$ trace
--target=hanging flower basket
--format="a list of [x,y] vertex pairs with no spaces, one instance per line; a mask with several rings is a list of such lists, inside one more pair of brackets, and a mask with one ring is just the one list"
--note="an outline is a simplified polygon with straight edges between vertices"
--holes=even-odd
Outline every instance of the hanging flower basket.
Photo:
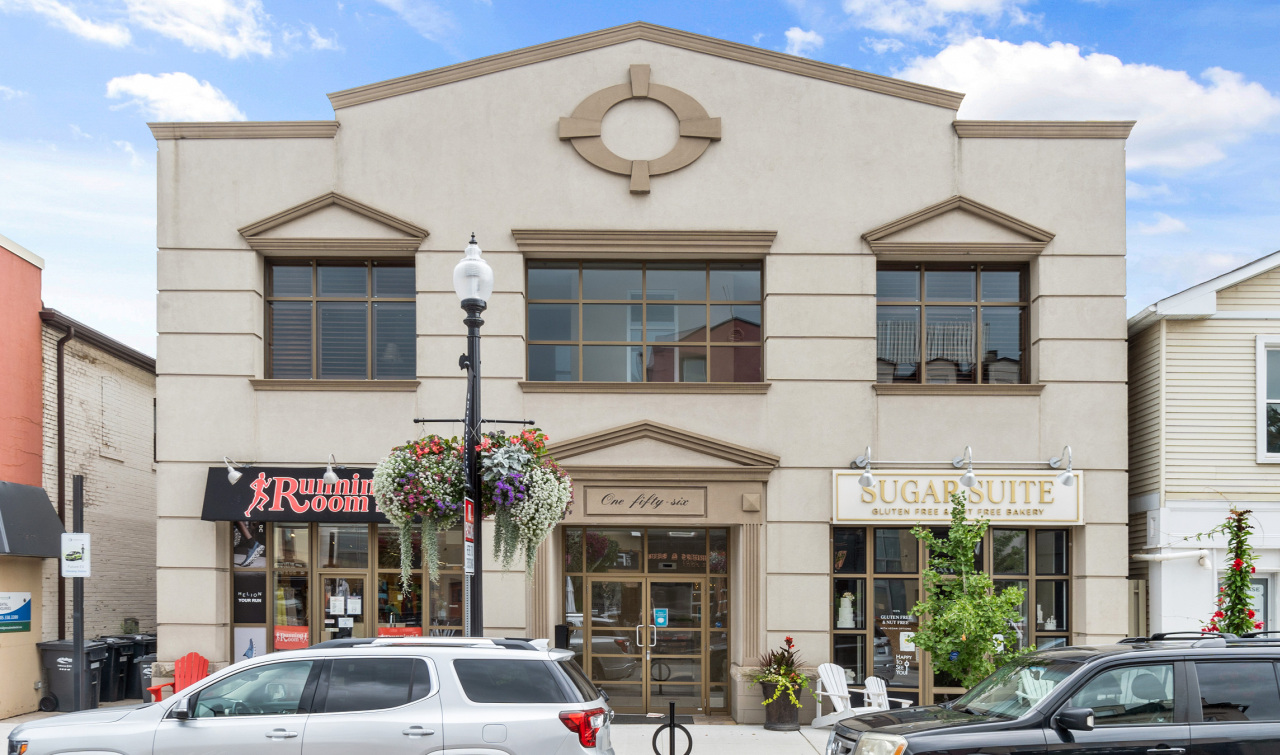
[[[510,436],[498,431],[484,435],[477,446],[482,479],[479,501],[482,516],[493,516],[495,527],[493,551],[495,557],[506,569],[523,553],[526,575],[531,578],[536,549],[565,515],[572,498],[571,479],[546,452],[546,436],[535,428]],[[463,468],[463,445],[459,439],[432,435],[397,447],[375,467],[372,486],[380,510],[399,531],[402,585],[410,584],[412,559],[411,527],[416,517],[422,522],[423,559],[431,582],[439,582],[438,532],[457,526],[463,518],[465,479]]]

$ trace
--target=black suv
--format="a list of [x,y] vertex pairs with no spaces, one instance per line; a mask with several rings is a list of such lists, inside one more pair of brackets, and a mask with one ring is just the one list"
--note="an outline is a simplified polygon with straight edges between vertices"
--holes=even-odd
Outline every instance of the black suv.
[[1029,753],[1108,755],[1280,755],[1280,684],[1276,675],[1280,659],[1280,638],[1270,639],[1265,634],[1172,633],[1128,639],[1111,646],[1059,648],[1034,652],[1003,667],[961,697],[948,703],[861,715],[838,722],[828,741],[825,755],[1009,755]]

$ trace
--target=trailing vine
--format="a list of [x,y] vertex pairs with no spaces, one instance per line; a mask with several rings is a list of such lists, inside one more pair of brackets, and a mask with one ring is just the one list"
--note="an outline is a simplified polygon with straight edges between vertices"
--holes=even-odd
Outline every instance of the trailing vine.
[[1240,635],[1250,631],[1263,629],[1264,623],[1258,620],[1252,607],[1251,584],[1252,575],[1256,572],[1255,556],[1249,540],[1253,527],[1249,520],[1252,511],[1232,508],[1224,523],[1207,532],[1196,536],[1196,540],[1221,534],[1228,539],[1226,573],[1215,602],[1216,609],[1201,631],[1230,633]]

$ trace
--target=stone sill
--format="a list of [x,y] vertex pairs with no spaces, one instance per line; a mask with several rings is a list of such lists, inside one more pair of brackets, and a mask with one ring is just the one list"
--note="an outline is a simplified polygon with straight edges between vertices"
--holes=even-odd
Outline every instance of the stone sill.
[[255,391],[318,391],[341,392],[415,392],[419,386],[419,380],[314,380],[292,379],[250,379],[249,382]]
[[752,383],[656,383],[600,382],[578,382],[520,381],[519,385],[524,393],[613,393],[636,394],[765,394],[772,384],[768,382]]
[[956,396],[1037,396],[1044,390],[1044,384],[980,384],[974,385],[944,384],[874,383],[872,387],[878,395],[920,395],[933,396],[937,395]]

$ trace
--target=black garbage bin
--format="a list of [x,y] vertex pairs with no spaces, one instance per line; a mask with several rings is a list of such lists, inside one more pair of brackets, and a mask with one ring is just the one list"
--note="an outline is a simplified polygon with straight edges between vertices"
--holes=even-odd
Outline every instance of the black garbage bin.
[[140,698],[145,702],[152,702],[150,696],[147,692],[147,688],[151,686],[152,676],[152,666],[157,660],[157,654],[147,654],[137,658],[134,667],[136,671],[136,683],[141,691]]
[[97,641],[107,644],[107,652],[102,665],[100,689],[100,701],[105,702],[114,702],[125,699],[135,646],[132,639],[114,636],[98,637]]
[[[70,712],[76,709],[74,705],[73,659],[74,643],[69,639],[37,643],[45,675],[45,694],[39,702],[41,710],[51,711]],[[98,708],[101,667],[108,653],[108,647],[105,643],[87,640],[84,644],[83,679],[84,683],[81,709]]]
[[112,635],[111,637],[128,641],[132,643],[132,653],[126,672],[125,689],[123,699],[142,699],[146,690],[141,685],[141,677],[137,668],[143,656],[155,652],[155,636],[143,634],[130,634],[128,635]]

